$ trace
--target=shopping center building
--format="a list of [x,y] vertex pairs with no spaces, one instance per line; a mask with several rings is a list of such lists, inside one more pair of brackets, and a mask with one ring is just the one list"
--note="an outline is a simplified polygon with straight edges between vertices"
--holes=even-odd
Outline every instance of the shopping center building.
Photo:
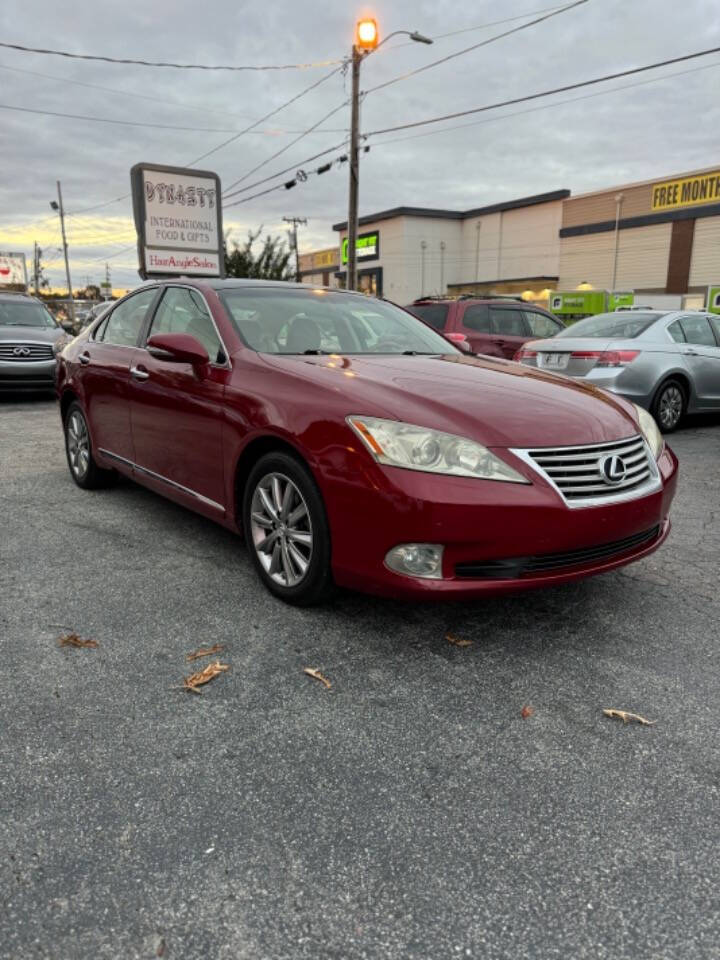
[[[462,294],[511,294],[552,308],[555,292],[584,290],[605,291],[608,305],[615,290],[634,294],[635,304],[652,299],[652,305],[672,308],[704,306],[708,285],[720,283],[720,167],[713,167],[573,196],[565,189],[462,211],[409,206],[403,206],[360,217],[357,253],[359,289],[404,305],[421,296]],[[330,285],[345,285],[347,257],[346,222],[333,225],[340,238]],[[319,277],[317,269],[306,276]]]

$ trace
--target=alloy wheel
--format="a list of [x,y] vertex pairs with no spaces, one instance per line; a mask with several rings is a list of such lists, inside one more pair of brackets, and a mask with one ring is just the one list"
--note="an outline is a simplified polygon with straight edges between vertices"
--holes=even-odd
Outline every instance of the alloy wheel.
[[88,429],[85,420],[78,411],[74,410],[69,417],[67,425],[67,443],[68,455],[71,469],[78,480],[82,480],[87,474],[90,462],[90,445]]
[[662,427],[669,430],[674,428],[678,423],[682,415],[684,398],[679,388],[673,385],[669,385],[662,393],[659,399],[658,406],[658,414]]
[[254,490],[251,507],[251,536],[256,554],[265,572],[278,584],[285,587],[293,587],[300,583],[307,574],[313,554],[313,532],[308,507],[297,485],[286,475],[273,471],[261,478]]

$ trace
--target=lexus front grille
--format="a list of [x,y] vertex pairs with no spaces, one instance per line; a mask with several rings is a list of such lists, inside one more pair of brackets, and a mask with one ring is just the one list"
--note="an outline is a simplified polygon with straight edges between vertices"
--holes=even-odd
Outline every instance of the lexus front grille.
[[529,449],[513,451],[543,475],[560,494],[569,506],[583,506],[623,499],[660,488],[660,481],[653,457],[641,435],[622,440],[592,445]]

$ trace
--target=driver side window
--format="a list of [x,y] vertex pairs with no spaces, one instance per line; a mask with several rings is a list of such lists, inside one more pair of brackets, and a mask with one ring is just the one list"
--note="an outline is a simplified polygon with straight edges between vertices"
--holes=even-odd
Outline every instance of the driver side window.
[[175,287],[168,287],[156,311],[148,337],[157,334],[182,333],[192,336],[202,344],[207,351],[211,363],[222,364],[226,358],[212,319],[202,297],[195,291],[189,288]]

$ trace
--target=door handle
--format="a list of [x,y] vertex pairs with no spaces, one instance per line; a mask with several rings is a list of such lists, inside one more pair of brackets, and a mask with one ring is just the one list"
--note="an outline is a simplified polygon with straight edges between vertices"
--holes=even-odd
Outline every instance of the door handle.
[[695,350],[689,349],[687,349],[683,351],[684,356],[685,355],[692,356],[698,356],[698,354]]
[[88,365],[90,362],[90,355],[86,352],[79,355],[79,362],[84,365]]
[[150,375],[148,371],[143,369],[140,367],[131,367],[130,370],[131,377],[135,380],[141,382],[146,381]]
[[506,343],[505,339],[501,338],[494,338],[493,337],[492,342],[498,345],[503,345]]

